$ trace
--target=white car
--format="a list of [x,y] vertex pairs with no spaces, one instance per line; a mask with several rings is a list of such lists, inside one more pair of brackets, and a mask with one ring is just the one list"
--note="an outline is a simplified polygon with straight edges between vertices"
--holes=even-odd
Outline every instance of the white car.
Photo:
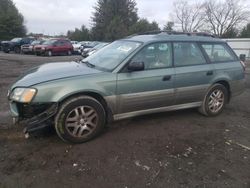
[[82,44],[80,43],[82,42],[75,41],[71,41],[71,43],[73,47],[73,53],[75,54],[79,54],[79,50]]

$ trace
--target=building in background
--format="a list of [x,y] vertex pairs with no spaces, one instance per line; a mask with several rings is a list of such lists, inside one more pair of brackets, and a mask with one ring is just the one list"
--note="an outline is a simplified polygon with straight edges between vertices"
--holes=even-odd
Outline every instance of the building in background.
[[246,58],[246,60],[250,60],[250,38],[232,38],[228,39],[223,39],[226,40],[229,45],[235,52],[239,57],[240,54],[244,54]]

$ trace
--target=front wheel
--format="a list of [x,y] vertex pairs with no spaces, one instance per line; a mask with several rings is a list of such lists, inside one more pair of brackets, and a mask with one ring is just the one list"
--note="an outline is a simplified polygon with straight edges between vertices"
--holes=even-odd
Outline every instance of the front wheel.
[[221,113],[223,110],[228,100],[229,94],[229,93],[225,86],[221,84],[214,84],[209,90],[206,95],[203,101],[203,103],[199,110],[203,115],[208,116],[215,116]]
[[20,54],[21,50],[19,47],[14,47],[14,51],[16,54]]
[[58,135],[62,140],[74,143],[82,143],[88,141],[93,138],[97,136],[103,129],[105,124],[105,111],[101,103],[95,99],[91,97],[87,96],[82,96],[73,98],[65,102],[61,107],[55,119],[55,128]]

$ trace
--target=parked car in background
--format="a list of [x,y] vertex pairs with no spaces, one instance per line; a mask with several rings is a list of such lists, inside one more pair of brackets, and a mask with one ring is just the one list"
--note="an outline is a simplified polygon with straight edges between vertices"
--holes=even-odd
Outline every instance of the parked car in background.
[[73,53],[75,54],[79,54],[79,50],[82,44],[80,43],[82,42],[75,41],[71,41],[71,43],[73,47]]
[[2,51],[2,41],[0,41],[0,51]]
[[34,54],[35,52],[34,53],[34,48],[36,45],[40,45],[44,43],[46,41],[44,40],[36,40],[34,41],[30,44],[25,44],[21,46],[21,53],[26,54]]
[[202,33],[182,33],[160,32],[153,34],[138,35],[115,41],[79,62],[66,62],[45,64],[26,73],[9,89],[8,96],[12,115],[15,119],[26,120],[26,134],[53,124],[59,137],[63,140],[75,143],[86,142],[101,133],[106,123],[116,120],[153,113],[191,108],[197,108],[204,116],[215,116],[220,114],[231,98],[242,93],[245,88],[245,77],[243,64],[226,42],[213,36]]
[[71,41],[72,46],[74,44],[78,44],[80,42],[76,41]]
[[79,51],[79,52],[83,57],[87,57],[87,53],[94,47],[98,45],[100,42],[94,41],[92,42],[88,42],[86,43],[82,46],[81,47]]
[[2,48],[5,53],[10,53],[8,52],[14,51],[16,53],[20,53],[21,51],[21,46],[25,44],[29,44],[35,40],[35,38],[27,37],[25,38],[15,38],[10,41],[3,41],[2,44]]
[[52,56],[55,55],[72,55],[73,49],[73,47],[70,41],[71,40],[65,39],[51,39],[46,41],[41,45],[37,45],[34,47],[35,51],[35,54],[38,55]]
[[104,47],[110,43],[100,42],[102,43],[100,43],[91,49],[90,50],[86,55],[86,57],[87,57],[93,54]]

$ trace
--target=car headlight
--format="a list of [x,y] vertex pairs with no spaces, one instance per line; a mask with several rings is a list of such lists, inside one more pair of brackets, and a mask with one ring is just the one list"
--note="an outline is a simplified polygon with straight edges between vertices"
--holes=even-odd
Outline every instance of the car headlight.
[[10,99],[18,102],[27,103],[31,102],[37,92],[37,90],[33,88],[15,88],[11,94],[10,97]]

